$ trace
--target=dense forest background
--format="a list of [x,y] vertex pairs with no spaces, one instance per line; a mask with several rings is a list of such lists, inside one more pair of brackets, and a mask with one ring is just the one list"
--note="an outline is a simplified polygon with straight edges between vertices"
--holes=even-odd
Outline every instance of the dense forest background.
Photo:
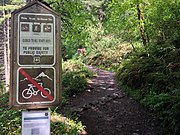
[[[86,83],[85,78],[89,77],[93,74],[86,70],[86,65],[91,65],[116,72],[119,84],[126,91],[145,106],[151,111],[158,116],[161,121],[161,126],[165,129],[167,134],[180,134],[180,125],[179,121],[180,109],[180,38],[180,0],[46,0],[45,2],[58,13],[61,15],[62,27],[62,36],[61,34],[62,44],[63,70],[64,100],[73,95],[82,91]],[[18,0],[8,1],[12,5],[17,5]],[[79,49],[81,53],[77,53]],[[79,81],[83,83],[78,83],[78,87],[77,84]],[[74,87],[78,89],[73,89]]]
[[[65,0],[67,1],[60,0],[58,1],[49,1],[52,8],[62,15],[62,32],[63,54],[63,60],[74,59],[81,59],[81,61],[89,65],[93,65],[117,72],[117,77],[121,86],[142,103],[152,111],[158,115],[161,120],[162,124],[171,134],[179,132],[179,119],[178,117],[180,113],[180,66],[180,44],[179,40],[180,30],[180,2],[177,0],[100,0],[102,1],[94,0],[85,0],[77,1]],[[77,50],[82,47],[86,48],[86,53],[82,56],[77,56]]]

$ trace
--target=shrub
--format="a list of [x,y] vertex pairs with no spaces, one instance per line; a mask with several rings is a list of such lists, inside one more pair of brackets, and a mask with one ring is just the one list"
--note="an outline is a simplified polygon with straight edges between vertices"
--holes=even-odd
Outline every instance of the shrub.
[[63,82],[63,93],[67,96],[69,97],[80,93],[80,92],[84,91],[84,90],[86,86],[86,79],[82,74],[82,77],[80,73],[79,75],[77,72],[69,72],[65,74],[63,74],[62,84]]
[[180,114],[179,109],[180,111],[180,103],[179,105],[180,97],[180,88],[179,90],[180,84],[180,56],[179,58],[180,51],[179,49],[170,44],[164,44],[162,45],[153,45],[149,47],[145,50],[138,51],[134,53],[125,61],[123,63],[119,68],[117,72],[117,76],[120,83],[125,86],[128,87],[128,91],[132,94],[151,110],[159,117],[162,123],[161,124],[169,133],[173,134],[177,134],[180,132],[178,116]]
[[176,89],[170,93],[164,93],[158,94],[154,92],[150,92],[150,94],[146,95],[142,101],[142,102],[146,107],[150,108],[150,110],[154,112],[160,116],[160,120],[162,121],[161,125],[164,129],[168,129],[170,131],[166,131],[169,132],[172,134],[178,134],[180,133],[179,128],[180,130],[180,125],[179,121],[180,121],[179,117],[180,111],[179,113],[180,107],[180,89]]
[[69,118],[63,117],[62,115],[55,112],[53,112],[51,118],[51,129],[52,135],[78,135],[83,131],[85,127],[83,126],[81,122],[77,122],[76,120],[73,120]]
[[9,94],[7,93],[0,96],[0,107],[1,105],[0,110],[0,128],[1,134],[7,135],[10,134],[20,134],[21,132],[21,110],[12,110],[8,108],[8,98]]
[[98,66],[98,67],[114,71],[117,70],[117,69],[126,55],[132,51],[132,47],[127,43],[123,42],[111,35],[106,35],[102,36],[101,34],[101,39],[93,41],[92,42],[91,40],[92,44],[87,46],[89,47],[88,50],[89,50],[87,56],[83,59],[85,59],[85,63],[89,65]]
[[70,60],[63,63],[63,73],[62,78],[63,90],[63,94],[64,98],[67,98],[80,93],[81,92],[85,90],[87,83],[87,79],[93,76],[93,72],[90,71],[83,63],[79,61]]

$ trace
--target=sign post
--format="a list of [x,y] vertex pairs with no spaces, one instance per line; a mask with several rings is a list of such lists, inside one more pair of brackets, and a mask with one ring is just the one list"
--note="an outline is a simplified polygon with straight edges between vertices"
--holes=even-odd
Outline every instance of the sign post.
[[22,111],[22,135],[50,135],[50,112],[48,111],[48,107],[60,105],[62,88],[61,79],[62,74],[61,70],[61,52],[60,29],[60,16],[57,14],[50,8],[38,1],[35,1],[28,4],[20,9],[16,10],[12,13],[11,29],[12,29],[11,39],[10,56],[10,94],[9,99],[10,107],[16,109],[27,109],[30,111]]
[[57,14],[50,8],[38,1],[35,1],[28,4],[20,9],[16,10],[12,13],[12,34],[11,49],[10,47],[11,52],[10,59],[11,59],[10,70],[10,107],[17,109],[21,108],[24,109],[37,109],[46,108],[60,104],[62,87],[61,80],[61,52],[60,29],[60,16]]

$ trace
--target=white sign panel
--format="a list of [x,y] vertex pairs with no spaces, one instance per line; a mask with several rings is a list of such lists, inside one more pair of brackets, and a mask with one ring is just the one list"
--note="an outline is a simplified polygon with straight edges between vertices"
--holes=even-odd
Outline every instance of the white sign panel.
[[19,55],[53,55],[54,49],[53,51],[54,45],[54,18],[52,15],[44,14],[37,14],[23,13],[19,15],[19,34],[20,39],[19,44],[20,45],[19,52],[20,50]]
[[51,65],[51,66],[55,64],[55,50],[55,18],[53,15],[49,14],[29,13],[22,13],[18,15],[18,39],[17,56],[18,64],[22,66],[23,65],[28,66],[32,65],[34,66],[43,65],[48,66],[46,65]]
[[50,135],[50,112],[48,110],[44,111],[40,110],[42,111],[28,111],[30,112],[26,111],[22,112],[22,135]]

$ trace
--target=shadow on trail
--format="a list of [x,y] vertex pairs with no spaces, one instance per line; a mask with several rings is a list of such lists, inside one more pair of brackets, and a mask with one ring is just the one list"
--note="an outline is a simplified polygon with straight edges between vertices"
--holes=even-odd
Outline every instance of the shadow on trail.
[[64,113],[67,112],[76,113],[79,117],[79,118],[83,123],[86,127],[87,133],[89,135],[159,135],[161,134],[157,126],[155,118],[146,111],[141,105],[119,89],[115,78],[115,74],[111,72],[105,71],[101,69],[90,66],[89,65],[89,69],[95,72],[98,75],[91,79],[86,90],[83,94],[72,99],[69,103],[63,107]]

